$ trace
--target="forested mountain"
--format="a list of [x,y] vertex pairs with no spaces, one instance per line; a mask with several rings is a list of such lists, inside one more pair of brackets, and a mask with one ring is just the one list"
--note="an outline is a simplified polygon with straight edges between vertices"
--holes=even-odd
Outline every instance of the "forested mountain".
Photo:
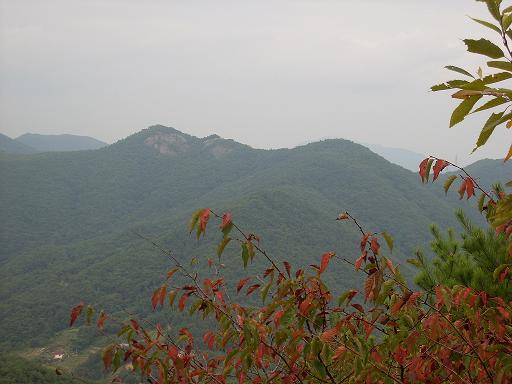
[[[445,197],[441,185],[422,185],[417,175],[389,162],[362,146],[346,140],[327,140],[291,149],[259,150],[216,136],[197,138],[163,126],[153,126],[114,144],[94,151],[43,153],[26,156],[0,154],[0,241],[2,245],[0,249],[0,338],[3,350],[46,343],[54,334],[66,328],[70,308],[80,301],[95,303],[123,316],[129,313],[147,313],[150,307],[148,297],[163,279],[170,264],[167,258],[138,237],[137,233],[148,236],[172,250],[176,256],[187,262],[196,256],[200,262],[195,267],[201,273],[207,269],[206,258],[215,257],[216,243],[220,238],[213,219],[205,239],[198,242],[187,230],[189,218],[196,209],[207,206],[218,212],[231,210],[235,220],[244,228],[262,237],[261,245],[277,258],[293,260],[295,266],[316,263],[323,252],[332,250],[349,259],[358,254],[359,234],[355,227],[334,220],[339,212],[348,210],[372,231],[388,230],[395,238],[394,262],[403,265],[405,259],[411,257],[416,247],[429,241],[429,225],[435,222],[442,228],[456,223],[447,213],[462,204],[453,196]],[[330,270],[328,277],[339,290],[358,285],[351,266],[339,264]],[[234,241],[225,254],[225,274],[228,279],[239,278],[240,253]],[[484,161],[474,165],[477,176],[488,177],[497,162]],[[178,321],[174,312],[165,315]]]
[[25,154],[38,152],[33,148],[31,147],[0,133],[0,152],[10,153],[17,154]]
[[67,134],[54,135],[48,134],[39,134],[27,133],[16,138],[16,141],[33,148],[39,152],[70,151],[98,149],[108,145],[108,144],[91,137]]

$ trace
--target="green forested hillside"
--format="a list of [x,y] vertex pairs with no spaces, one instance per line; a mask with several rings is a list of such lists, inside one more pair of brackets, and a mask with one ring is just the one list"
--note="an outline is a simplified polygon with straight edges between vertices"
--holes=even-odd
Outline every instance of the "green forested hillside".
[[89,383],[89,381],[77,380],[66,374],[57,375],[56,370],[44,366],[40,364],[15,355],[4,354],[0,354],[0,384],[71,384],[79,382],[84,383]]
[[[441,185],[422,185],[416,174],[388,162],[364,147],[345,140],[327,140],[292,149],[259,150],[215,136],[199,139],[167,127],[155,126],[99,150],[70,153],[44,153],[27,156],[0,155],[0,239],[2,246],[0,250],[0,338],[3,350],[44,344],[67,325],[70,307],[82,300],[121,314],[149,312],[149,295],[163,278],[171,263],[133,232],[141,233],[159,241],[185,262],[197,256],[200,262],[196,267],[200,273],[205,271],[207,257],[213,257],[219,236],[214,229],[214,221],[205,239],[199,242],[186,231],[190,216],[197,208],[207,206],[219,212],[229,209],[242,227],[262,237],[262,246],[277,258],[293,260],[295,265],[315,264],[324,251],[333,250],[348,258],[354,258],[358,251],[358,233],[351,225],[334,221],[340,211],[348,210],[372,231],[388,230],[395,238],[395,263],[401,264],[412,255],[416,247],[429,241],[428,226],[434,222],[442,228],[456,223],[447,213],[462,204],[453,197],[445,197]],[[331,270],[328,277],[339,290],[357,285],[351,266],[339,264]],[[239,278],[239,251],[233,243],[225,255],[225,274],[228,279]],[[175,313],[165,314],[177,328],[181,321]],[[487,169],[483,163],[476,171],[485,173]],[[85,335],[77,345],[85,346]]]

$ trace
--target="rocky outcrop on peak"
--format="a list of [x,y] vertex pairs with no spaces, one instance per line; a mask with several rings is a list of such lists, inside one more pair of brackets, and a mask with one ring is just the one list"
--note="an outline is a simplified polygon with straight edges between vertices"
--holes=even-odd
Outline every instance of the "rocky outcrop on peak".
[[186,137],[178,133],[167,133],[159,132],[151,135],[144,140],[145,144],[156,149],[161,155],[174,157],[182,153],[186,152],[190,149],[190,145]]

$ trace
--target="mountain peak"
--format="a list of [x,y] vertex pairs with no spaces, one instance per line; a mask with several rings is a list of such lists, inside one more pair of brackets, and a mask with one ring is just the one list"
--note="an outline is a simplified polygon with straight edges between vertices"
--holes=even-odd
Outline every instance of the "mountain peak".
[[184,133],[174,128],[161,125],[153,125],[120,141],[119,143],[131,143],[131,145],[140,145],[141,143],[145,146],[150,148],[161,156],[170,157],[177,157],[189,153],[193,153],[209,154],[215,158],[219,158],[228,154],[237,148],[251,148],[230,139],[225,139],[216,134],[201,138]]

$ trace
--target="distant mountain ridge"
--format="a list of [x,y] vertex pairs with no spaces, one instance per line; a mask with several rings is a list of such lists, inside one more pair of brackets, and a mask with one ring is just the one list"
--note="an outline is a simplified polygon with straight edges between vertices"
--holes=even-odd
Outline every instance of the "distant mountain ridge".
[[26,133],[16,138],[15,140],[28,146],[33,148],[39,152],[68,151],[89,150],[101,148],[108,145],[108,144],[92,137],[67,134],[42,134]]
[[401,148],[388,147],[377,144],[361,144],[367,147],[372,151],[381,156],[387,160],[393,163],[401,166],[406,169],[416,172],[418,168],[419,163],[426,157],[424,154],[416,153],[416,152]]
[[28,154],[38,152],[33,148],[9,137],[5,135],[0,133],[0,152],[10,153],[15,154]]

